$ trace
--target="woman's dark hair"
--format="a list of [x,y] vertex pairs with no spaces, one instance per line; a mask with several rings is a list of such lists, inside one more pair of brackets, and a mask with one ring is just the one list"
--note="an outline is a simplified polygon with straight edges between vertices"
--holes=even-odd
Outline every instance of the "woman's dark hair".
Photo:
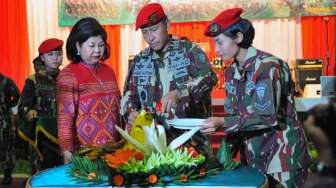
[[34,70],[36,73],[40,71],[38,70],[45,69],[45,63],[42,59],[40,55],[38,56],[37,57],[33,59]]
[[86,17],[81,19],[75,24],[70,33],[66,43],[66,50],[67,58],[74,63],[79,63],[77,62],[81,61],[81,56],[78,54],[76,46],[77,41],[80,45],[91,37],[100,36],[101,36],[105,44],[105,50],[103,56],[100,60],[104,61],[105,60],[110,57],[110,47],[107,42],[107,34],[106,32],[100,23],[94,18],[90,17]]
[[254,38],[255,36],[255,30],[252,24],[249,20],[243,19],[242,18],[239,22],[231,26],[222,32],[225,35],[233,39],[234,39],[237,37],[237,33],[240,32],[243,34],[243,38],[242,42],[239,43],[238,46],[243,48],[247,48],[251,46]]

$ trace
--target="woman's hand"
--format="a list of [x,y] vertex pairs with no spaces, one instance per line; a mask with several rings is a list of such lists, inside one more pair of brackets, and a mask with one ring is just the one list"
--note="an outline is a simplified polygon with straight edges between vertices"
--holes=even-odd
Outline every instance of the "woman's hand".
[[35,118],[37,117],[37,111],[35,110],[29,110],[27,114],[26,119],[29,123],[30,122]]
[[64,164],[70,163],[71,161],[72,155],[71,151],[67,150],[64,150],[63,153],[63,158]]
[[128,116],[127,119],[127,123],[130,125],[132,125],[139,114],[139,112],[134,110],[135,111],[131,111]]
[[218,128],[223,127],[225,126],[224,119],[223,117],[211,117],[206,120],[205,121],[206,125],[202,126],[200,130],[202,133],[209,134],[213,134]]

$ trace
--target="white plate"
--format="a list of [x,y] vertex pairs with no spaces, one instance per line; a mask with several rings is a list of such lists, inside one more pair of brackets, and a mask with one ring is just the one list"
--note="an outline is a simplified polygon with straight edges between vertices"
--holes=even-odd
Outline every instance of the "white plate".
[[178,129],[191,129],[196,127],[200,127],[206,124],[203,122],[207,119],[190,118],[180,118],[182,119],[177,119],[167,120],[167,123]]
[[188,126],[184,126],[172,125],[174,128],[179,129],[189,130],[194,128],[197,127],[202,127],[200,126],[193,126],[195,127]]

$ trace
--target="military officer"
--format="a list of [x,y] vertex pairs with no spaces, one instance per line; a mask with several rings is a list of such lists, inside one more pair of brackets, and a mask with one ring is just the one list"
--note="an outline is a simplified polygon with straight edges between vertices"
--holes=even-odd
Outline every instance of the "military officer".
[[[24,139],[33,145],[37,145],[37,153],[39,157],[36,166],[38,170],[49,168],[58,165],[62,163],[59,151],[59,146],[57,145],[56,102],[55,90],[56,86],[56,77],[59,72],[59,66],[61,65],[63,56],[62,49],[63,41],[55,38],[51,38],[42,42],[38,48],[39,56],[34,59],[33,61],[35,73],[27,78],[23,89],[19,104],[19,115],[24,122],[19,128],[19,135]],[[39,134],[39,139],[35,138],[37,118],[44,118],[42,123],[45,124],[40,128],[44,129],[40,133],[42,132],[47,134]],[[38,143],[34,142],[38,141]]]
[[1,166],[3,170],[4,174],[2,184],[7,185],[12,184],[12,170],[14,166],[14,160],[15,156],[14,149],[14,134],[15,136],[14,128],[12,124],[12,112],[11,108],[17,105],[20,94],[18,89],[15,83],[9,78],[0,73],[0,158]]
[[215,17],[210,23],[205,32],[207,36],[213,37],[216,53],[224,60],[229,60],[233,59],[233,63],[227,70],[225,74],[225,90],[227,97],[224,104],[226,111],[229,115],[223,118],[217,117],[212,117],[207,120],[207,124],[201,130],[205,133],[212,133],[219,128],[223,128],[227,134],[239,133],[244,138],[245,154],[249,166],[260,169],[270,177],[270,182],[279,182],[285,187],[300,187],[303,183],[305,179],[308,166],[311,160],[307,150],[307,144],[303,129],[299,122],[295,109],[293,93],[293,82],[291,78],[290,71],[287,63],[280,59],[270,54],[257,49],[252,46],[253,39],[255,34],[253,26],[250,21],[241,18],[242,9],[238,8],[232,8],[224,11]]
[[[126,116],[131,123],[138,114],[139,110],[154,111],[158,105],[161,111],[170,114],[170,117],[175,117],[200,116],[205,117],[210,114],[209,108],[210,102],[210,93],[212,88],[216,82],[216,75],[211,71],[207,56],[196,44],[186,40],[181,40],[168,34],[168,19],[161,5],[157,3],[152,3],[146,5],[140,10],[136,20],[136,30],[140,28],[144,38],[149,47],[143,50],[135,56],[126,80],[125,85],[121,108],[121,113],[125,118]],[[200,108],[199,114],[196,114],[197,110],[192,109],[196,103]]]
[[136,30],[140,29],[148,47],[135,56],[133,62],[130,67],[125,83],[124,91],[121,103],[121,114],[130,125],[138,115],[140,110],[144,110],[150,112],[156,112],[157,110],[165,114],[167,118],[176,118],[195,117],[202,118],[209,117],[211,113],[211,100],[210,93],[217,80],[216,76],[212,71],[206,55],[199,46],[187,40],[182,40],[168,33],[168,19],[162,7],[159,3],[151,3],[144,6],[139,12],[136,19]]

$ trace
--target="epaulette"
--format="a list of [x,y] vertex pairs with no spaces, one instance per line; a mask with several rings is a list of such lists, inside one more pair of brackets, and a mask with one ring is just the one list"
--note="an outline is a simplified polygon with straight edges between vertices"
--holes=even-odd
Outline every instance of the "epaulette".
[[186,40],[184,40],[184,45],[186,48],[188,52],[191,48],[192,48],[196,46],[197,46],[197,45],[190,41]]

